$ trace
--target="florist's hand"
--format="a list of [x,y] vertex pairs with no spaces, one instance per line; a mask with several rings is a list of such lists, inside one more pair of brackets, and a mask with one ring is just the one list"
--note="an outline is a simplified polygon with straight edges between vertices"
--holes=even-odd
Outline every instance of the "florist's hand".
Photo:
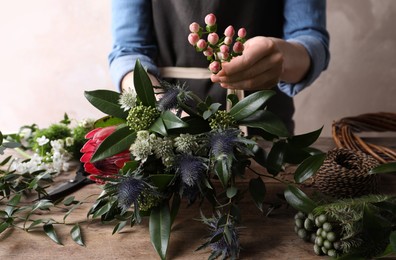
[[219,82],[222,87],[234,89],[251,90],[267,89],[271,88],[277,84],[281,76],[284,58],[282,53],[272,39],[258,36],[250,39],[245,42],[243,55],[237,57],[228,62],[222,63],[222,70],[218,73],[211,76],[211,80],[214,82]]

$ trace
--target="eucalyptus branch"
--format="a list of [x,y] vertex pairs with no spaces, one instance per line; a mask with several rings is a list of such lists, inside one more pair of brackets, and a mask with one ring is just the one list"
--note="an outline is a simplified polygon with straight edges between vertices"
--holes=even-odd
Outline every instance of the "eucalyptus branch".
[[269,178],[277,181],[281,183],[286,185],[293,184],[295,183],[287,181],[286,181],[278,178],[274,176],[267,174],[262,174],[258,172],[249,166],[246,167],[253,172],[255,174],[259,176]]

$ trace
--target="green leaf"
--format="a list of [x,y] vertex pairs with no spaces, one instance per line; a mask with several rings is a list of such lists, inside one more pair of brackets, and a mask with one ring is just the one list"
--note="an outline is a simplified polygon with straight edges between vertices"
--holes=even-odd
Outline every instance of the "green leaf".
[[305,148],[303,147],[308,147],[314,143],[319,137],[322,131],[323,127],[323,126],[317,130],[307,133],[299,135],[291,136],[293,137],[288,138],[288,143],[296,147]]
[[396,162],[392,162],[388,163],[382,164],[370,170],[369,174],[389,173],[396,173]]
[[118,223],[117,223],[113,230],[112,234],[118,233],[119,232],[126,226],[127,222],[128,221],[122,221]]
[[0,166],[3,166],[7,164],[12,158],[12,156],[10,156],[6,157],[3,161],[0,162]]
[[93,218],[96,218],[105,214],[111,209],[112,205],[111,203],[107,203],[104,205],[93,214]]
[[7,222],[2,222],[0,225],[0,234],[4,231],[9,227],[10,227],[11,224]]
[[110,116],[105,116],[95,121],[94,126],[96,128],[100,128],[105,127],[122,124],[126,122],[126,120],[121,118]]
[[229,94],[227,97],[227,99],[230,103],[231,101],[231,107],[235,106],[239,101],[239,99],[237,95],[233,94]]
[[161,115],[161,117],[165,125],[166,129],[172,129],[179,128],[183,128],[188,126],[188,124],[178,117],[173,113],[172,112],[167,110],[168,111],[164,111]]
[[154,185],[154,186],[158,188],[159,191],[165,191],[165,190],[172,181],[174,179],[175,175],[171,174],[155,174],[149,176],[150,180]]
[[38,220],[34,220],[29,226],[27,230],[29,231],[30,230],[36,226],[39,225],[45,221],[42,219],[36,219]]
[[167,202],[159,206],[152,209],[151,211],[149,223],[149,228],[151,241],[154,247],[161,259],[166,259],[166,254],[169,242],[170,237],[171,225],[171,220],[169,206]]
[[317,206],[315,202],[311,199],[302,191],[298,188],[294,186],[290,185],[288,185],[288,186],[284,192],[284,195],[286,200],[291,206],[297,210],[301,211],[308,214],[312,212],[315,207]]
[[150,130],[159,134],[163,136],[167,136],[168,135],[167,130],[165,126],[165,124],[162,118],[160,117],[158,117],[154,123],[150,126]]
[[301,183],[308,179],[316,173],[322,165],[326,157],[325,153],[321,154],[319,154],[311,156],[304,160],[298,167],[295,172],[294,177],[294,178],[297,183]]
[[5,208],[5,212],[6,212],[8,216],[12,216],[14,212],[16,207],[19,203],[21,199],[21,193],[16,193],[7,203],[7,207]]
[[230,114],[237,122],[251,115],[259,109],[268,99],[274,95],[275,95],[275,92],[270,90],[261,90],[263,91],[258,91],[246,97],[242,100],[238,102],[235,106],[231,108],[229,112]]
[[120,108],[118,101],[120,97],[120,93],[114,91],[108,90],[95,90],[93,91],[85,91],[84,94],[88,101],[95,107],[104,113],[108,115],[124,119],[126,119],[129,113]]
[[68,197],[63,200],[63,204],[66,206],[71,206],[69,205],[73,204],[75,198],[74,196],[70,196]]
[[280,137],[289,137],[290,133],[281,119],[277,116],[271,112],[266,110],[260,110],[255,112],[248,117],[242,119],[237,122],[240,124],[249,127],[261,129],[273,135]]
[[70,232],[70,234],[74,242],[81,246],[85,246],[85,245],[82,239],[82,236],[80,227],[78,223],[76,223],[73,227]]
[[281,171],[284,163],[284,159],[286,151],[287,144],[284,141],[274,142],[273,146],[268,154],[267,159],[267,169],[271,174],[275,175]]
[[45,224],[43,227],[43,229],[46,234],[49,238],[55,242],[60,245],[63,245],[60,241],[58,237],[52,224]]
[[394,252],[396,252],[396,231],[392,231],[394,232],[391,232],[390,237],[390,244],[393,251]]
[[150,79],[147,73],[141,64],[139,60],[137,60],[135,64],[133,76],[134,80],[134,86],[138,97],[144,106],[155,107],[156,101],[156,100],[153,87]]
[[129,127],[124,125],[118,128],[101,143],[92,157],[90,162],[95,162],[109,157],[129,149],[130,145],[136,138],[136,133],[130,130]]
[[301,163],[306,159],[312,155],[307,151],[306,152],[306,148],[301,148],[293,146],[288,143],[287,142],[286,148],[285,157],[284,161],[287,163],[296,165]]
[[227,188],[226,193],[227,197],[231,199],[232,198],[237,194],[238,190],[236,187],[232,186],[232,187]]
[[262,177],[256,177],[258,178],[252,179],[249,182],[249,191],[251,195],[256,206],[257,206],[259,210],[263,212],[263,207],[262,207],[265,197],[266,193],[266,189],[265,184],[261,178]]
[[216,175],[218,176],[221,183],[222,183],[223,187],[227,187],[228,181],[230,180],[231,176],[231,170],[230,163],[231,163],[228,158],[224,158],[217,160],[214,167]]

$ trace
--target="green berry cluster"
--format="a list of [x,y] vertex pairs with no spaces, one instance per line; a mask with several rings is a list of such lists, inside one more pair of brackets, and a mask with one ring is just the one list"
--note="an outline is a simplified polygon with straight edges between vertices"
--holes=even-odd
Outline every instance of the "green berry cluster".
[[128,115],[126,124],[131,128],[129,129],[136,131],[147,130],[158,117],[161,113],[154,107],[150,107],[142,105],[138,105],[132,108],[131,108]]
[[236,124],[235,120],[227,111],[223,110],[219,110],[209,118],[209,126],[210,126],[212,130],[225,129],[229,128],[231,126]]
[[147,190],[144,190],[139,197],[138,202],[140,212],[141,211],[148,211],[155,207],[160,203],[161,199],[160,197]]
[[339,240],[336,223],[329,221],[327,216],[324,214],[315,217],[312,213],[306,214],[302,212],[298,212],[295,216],[295,230],[299,237],[305,241],[310,242],[314,244],[314,250],[315,254],[320,255],[326,255],[332,257],[337,257],[341,252],[341,244]]

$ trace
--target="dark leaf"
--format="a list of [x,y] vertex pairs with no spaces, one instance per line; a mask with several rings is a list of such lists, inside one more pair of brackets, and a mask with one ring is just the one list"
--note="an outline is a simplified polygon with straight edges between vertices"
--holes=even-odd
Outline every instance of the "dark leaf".
[[162,118],[160,117],[158,117],[154,123],[150,126],[150,130],[159,134],[163,136],[167,136],[168,134],[166,129],[165,124]]
[[313,176],[319,169],[322,165],[326,157],[325,153],[321,154],[319,154],[311,156],[304,160],[298,167],[295,172],[294,177],[294,178],[297,183],[301,183]]
[[169,206],[167,202],[159,206],[152,209],[150,216],[149,225],[150,235],[151,241],[154,247],[161,259],[166,259],[166,254],[169,242],[171,227],[171,220]]
[[292,145],[296,147],[305,148],[303,147],[308,147],[314,143],[319,137],[322,131],[323,127],[323,126],[317,130],[307,133],[299,135],[291,136],[293,137],[288,138],[288,142]]
[[83,243],[81,231],[79,224],[78,223],[74,225],[70,232],[70,234],[74,242],[81,246],[85,246],[84,241]]
[[222,183],[223,187],[227,187],[228,181],[230,180],[231,176],[231,167],[230,167],[228,158],[223,158],[221,159],[216,161],[215,163],[215,167],[214,167],[216,175],[218,176],[221,183]]
[[126,120],[121,118],[110,116],[106,116],[104,117],[99,119],[95,121],[94,126],[96,128],[109,127],[107,126],[117,125],[125,123]]
[[275,175],[281,171],[284,163],[284,159],[286,151],[287,145],[285,142],[281,141],[273,143],[273,146],[268,154],[267,161],[267,169],[271,174]]
[[170,213],[171,217],[171,226],[174,222],[174,220],[175,220],[179,210],[181,204],[181,200],[179,195],[178,194],[174,194],[173,197]]
[[130,145],[136,138],[136,133],[130,130],[128,126],[124,125],[118,128],[101,143],[92,157],[90,162],[95,162],[106,158],[129,149]]
[[165,125],[166,129],[171,129],[187,127],[189,125],[170,111],[164,111],[161,115],[161,117]]
[[287,202],[294,208],[307,214],[311,213],[313,209],[317,206],[315,202],[311,199],[302,191],[298,188],[294,186],[290,185],[288,185],[288,186],[284,192],[284,195]]
[[242,119],[237,122],[242,125],[254,128],[258,128],[263,130],[270,134],[280,137],[289,137],[290,134],[282,120],[277,116],[271,112],[266,110],[260,110],[253,113],[248,117]]
[[107,203],[104,205],[93,214],[93,218],[95,218],[103,215],[107,213],[111,209],[112,205],[111,203]]
[[119,232],[126,226],[127,222],[128,221],[122,221],[118,223],[117,223],[113,230],[112,234],[118,233]]
[[174,179],[175,175],[171,174],[153,174],[155,175],[150,175],[150,177],[149,177],[154,186],[158,188],[159,191],[164,191],[167,187],[172,181]]
[[85,91],[84,94],[88,101],[95,107],[104,113],[108,115],[124,119],[126,119],[128,115],[128,112],[124,111],[120,106],[118,102],[120,95],[120,93],[114,91],[108,90],[96,90],[92,91]]
[[396,173],[396,162],[392,162],[388,163],[382,164],[378,166],[371,169],[369,173],[371,174],[386,173]]
[[286,163],[295,164],[299,164],[303,161],[309,157],[310,157],[310,153],[306,151],[306,148],[301,148],[293,146],[288,143],[287,142],[286,148],[285,159],[284,159]]
[[258,91],[248,96],[242,100],[237,103],[236,105],[231,108],[229,112],[232,117],[238,122],[248,117],[258,110],[268,99],[274,95],[275,95],[275,92],[270,90],[261,90],[263,91]]
[[227,197],[231,199],[232,198],[237,194],[238,190],[236,187],[232,186],[232,187],[227,188],[226,193]]
[[253,199],[255,204],[261,212],[262,210],[263,212],[263,207],[262,207],[265,197],[266,193],[266,189],[265,184],[261,178],[262,177],[258,177],[254,179],[252,179],[250,180],[249,185],[249,191]]
[[392,248],[393,252],[396,252],[396,231],[392,231],[394,232],[391,232],[390,237],[390,244]]
[[155,107],[156,101],[156,100],[153,87],[150,79],[147,73],[141,64],[139,60],[137,60],[135,64],[134,72],[133,76],[134,80],[134,84],[137,95],[139,99],[145,107],[146,106]]
[[235,103],[236,105],[239,101],[238,96],[234,94],[229,94],[227,97],[227,99],[230,103],[231,101],[231,107],[235,106]]
[[46,234],[49,238],[55,242],[60,245],[63,245],[60,241],[58,237],[52,224],[45,224],[43,227],[43,229]]
[[0,234],[4,231],[9,227],[10,227],[11,224],[7,222],[4,222],[0,223]]

